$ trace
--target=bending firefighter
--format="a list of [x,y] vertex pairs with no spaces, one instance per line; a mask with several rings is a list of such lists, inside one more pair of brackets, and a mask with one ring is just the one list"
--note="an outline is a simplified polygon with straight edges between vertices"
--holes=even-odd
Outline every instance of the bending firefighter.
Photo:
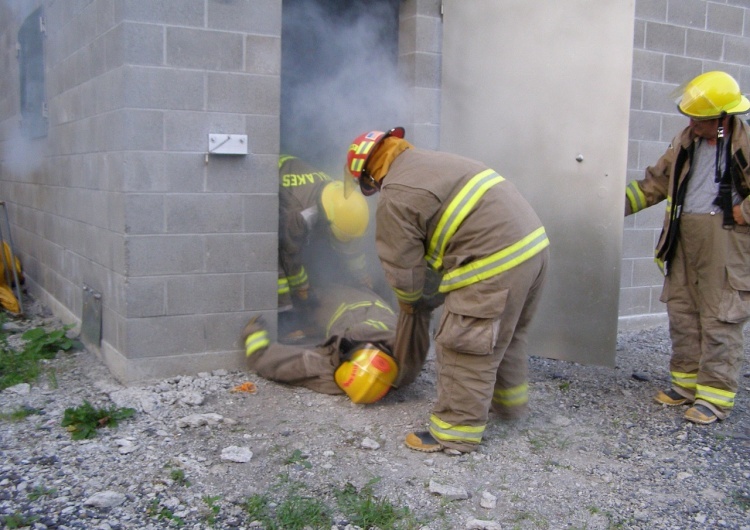
[[661,301],[666,303],[672,347],[670,363],[671,388],[655,395],[656,401],[671,406],[690,404],[684,418],[695,423],[706,424],[725,419],[734,407],[743,355],[743,327],[750,317],[750,155],[749,127],[738,115],[750,111],[750,101],[742,95],[736,81],[725,72],[713,71],[698,76],[686,85],[677,102],[679,111],[690,119],[689,125],[678,135],[655,165],[647,168],[644,180],[631,181],[626,188],[625,215],[635,213],[667,199],[663,228],[656,249],[656,260],[665,275]]
[[364,197],[357,192],[345,196],[343,182],[335,182],[325,173],[312,168],[294,156],[281,156],[279,160],[279,253],[278,306],[280,313],[280,326],[283,334],[292,330],[304,338],[298,327],[305,326],[296,320],[297,314],[290,311],[295,308],[304,312],[313,297],[310,288],[311,277],[324,276],[342,278],[351,278],[351,282],[369,286],[370,280],[367,273],[365,257],[360,242],[368,227],[369,211]]
[[387,280],[394,291],[401,309],[397,338],[408,332],[415,336],[428,333],[421,325],[405,331],[410,318],[424,318],[437,304],[425,284],[429,269],[441,276],[438,292],[445,296],[445,305],[435,336],[437,359],[437,400],[429,420],[429,431],[408,434],[405,445],[418,451],[433,452],[448,448],[464,452],[473,451],[482,440],[491,406],[506,419],[520,416],[526,411],[528,399],[526,343],[529,325],[540,300],[548,258],[548,239],[539,217],[512,184],[482,163],[451,154],[418,149],[405,140],[403,127],[384,132],[373,131],[357,137],[348,150],[347,168],[366,196],[380,191],[376,217],[376,247]]
[[[419,374],[429,348],[429,336],[418,337],[416,341],[400,344],[395,342],[396,317],[393,310],[373,292],[365,288],[357,288],[341,285],[326,285],[318,289],[318,303],[312,311],[311,318],[313,324],[320,329],[327,339],[315,348],[271,343],[262,321],[256,316],[249,321],[242,333],[250,368],[266,379],[304,387],[327,394],[347,394],[354,403],[371,403],[383,397],[391,387],[400,387],[411,383]],[[428,318],[421,323],[426,327],[430,324]]]

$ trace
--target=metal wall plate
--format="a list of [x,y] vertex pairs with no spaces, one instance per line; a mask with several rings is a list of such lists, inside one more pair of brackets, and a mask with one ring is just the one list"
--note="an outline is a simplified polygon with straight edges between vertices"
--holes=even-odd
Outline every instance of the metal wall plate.
[[82,314],[81,335],[81,340],[87,348],[99,352],[101,344],[102,320],[102,294],[84,284],[82,300],[83,302]]

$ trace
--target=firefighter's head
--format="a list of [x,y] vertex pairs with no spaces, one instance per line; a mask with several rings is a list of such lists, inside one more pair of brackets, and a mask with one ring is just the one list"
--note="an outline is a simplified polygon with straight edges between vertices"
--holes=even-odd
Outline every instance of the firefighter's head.
[[404,139],[405,131],[403,127],[394,127],[387,132],[379,131],[372,131],[362,134],[355,139],[350,146],[347,155],[347,164],[346,169],[351,175],[358,182],[363,195],[370,196],[380,189],[380,181],[372,176],[368,168],[368,162],[373,154],[385,139],[391,137],[395,137],[400,139]]
[[360,404],[367,404],[376,402],[387,394],[396,378],[399,370],[392,356],[387,353],[384,347],[369,343],[362,343],[355,346],[345,355],[345,359],[337,369],[334,375],[336,383],[348,396],[352,402]]
[[695,121],[717,119],[729,115],[747,113],[750,109],[750,102],[740,91],[739,85],[734,78],[725,72],[717,71],[711,71],[701,74],[690,81],[684,86],[677,90],[676,99],[678,110]]
[[343,182],[337,181],[326,184],[321,195],[321,204],[328,222],[330,230],[336,240],[346,243],[362,237],[366,232],[369,221],[369,211],[367,203],[364,197],[358,193],[345,194]]

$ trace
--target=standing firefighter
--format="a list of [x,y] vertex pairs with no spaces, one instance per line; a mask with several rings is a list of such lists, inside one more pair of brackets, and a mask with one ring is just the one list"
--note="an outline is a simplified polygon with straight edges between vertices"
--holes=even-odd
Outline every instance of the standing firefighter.
[[[376,246],[387,280],[395,292],[401,311],[397,338],[409,327],[409,319],[431,311],[433,304],[425,295],[425,279],[428,267],[442,275],[439,292],[445,295],[445,306],[436,332],[437,354],[437,400],[429,421],[429,430],[408,434],[405,445],[418,451],[433,452],[448,448],[464,452],[473,451],[482,440],[491,405],[505,418],[520,417],[526,410],[528,398],[526,342],[528,327],[538,305],[547,266],[549,242],[539,218],[511,183],[479,162],[450,154],[416,149],[404,139],[404,129],[399,127],[386,132],[374,131],[358,136],[348,150],[347,168],[366,196],[381,191],[376,214]],[[413,326],[413,333],[426,333],[425,327]]]
[[318,303],[311,312],[311,321],[325,338],[323,343],[313,348],[289,345],[271,344],[262,322],[254,316],[242,331],[242,338],[251,369],[266,379],[305,387],[327,394],[346,394],[356,403],[370,403],[382,398],[391,386],[398,387],[408,385],[418,376],[429,347],[429,337],[417,337],[415,342],[395,344],[396,315],[389,305],[369,289],[327,283],[319,289]]
[[[296,157],[283,155],[279,160],[279,257],[278,304],[282,334],[297,333],[296,338],[305,338],[299,328],[304,326],[304,315],[313,298],[310,286],[311,277],[349,277],[353,282],[368,285],[370,280],[367,274],[365,257],[361,245],[361,239],[368,227],[369,213],[367,203],[361,194],[355,193],[345,196],[343,182],[335,182],[324,172],[313,169]],[[302,318],[298,318],[300,309],[303,313]]]
[[698,76],[686,85],[677,102],[679,111],[690,118],[690,123],[674,140],[655,165],[647,168],[644,180],[630,182],[626,189],[625,216],[630,215],[667,199],[663,229],[656,248],[656,260],[665,274],[661,301],[666,303],[673,351],[670,362],[671,388],[655,395],[656,401],[671,406],[691,403],[684,417],[694,423],[709,424],[728,416],[734,404],[743,353],[743,326],[750,316],[750,201],[750,153],[749,128],[737,115],[750,111],[750,101],[742,95],[736,81],[725,72],[713,71]]

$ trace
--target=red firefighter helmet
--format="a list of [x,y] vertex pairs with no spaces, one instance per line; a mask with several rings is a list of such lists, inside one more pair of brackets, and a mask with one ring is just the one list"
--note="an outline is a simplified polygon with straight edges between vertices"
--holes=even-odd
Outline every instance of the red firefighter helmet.
[[404,139],[405,131],[404,127],[394,127],[387,132],[379,131],[372,131],[362,134],[355,139],[350,146],[347,155],[347,164],[346,168],[355,180],[358,181],[363,195],[369,196],[376,192],[379,188],[378,184],[366,170],[367,162],[371,154],[384,139],[393,136]]

